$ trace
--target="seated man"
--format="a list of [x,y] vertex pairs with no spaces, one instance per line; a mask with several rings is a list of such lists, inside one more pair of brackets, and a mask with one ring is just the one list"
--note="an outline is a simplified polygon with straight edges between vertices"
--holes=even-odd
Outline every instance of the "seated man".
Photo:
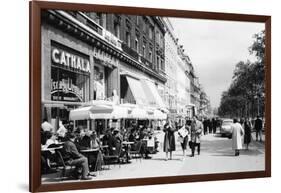
[[150,159],[151,158],[148,154],[151,152],[148,149],[147,144],[148,134],[147,129],[146,127],[142,127],[140,131],[139,137],[140,138],[136,139],[142,143],[140,153],[141,151],[142,158],[144,154],[144,158],[146,159]]
[[84,129],[83,135],[80,142],[80,146],[85,149],[89,149],[91,146],[91,136],[92,132],[88,129]]
[[107,133],[103,136],[102,141],[103,145],[108,145],[108,152],[106,152],[106,154],[113,155],[116,149],[116,147],[118,142],[116,138],[114,137],[113,136],[110,129],[107,129],[106,132]]
[[70,165],[79,166],[77,167],[82,167],[82,180],[89,180],[92,178],[88,176],[89,174],[89,172],[88,159],[78,152],[76,145],[74,143],[75,137],[76,136],[70,133],[66,137],[66,141],[64,144],[64,149],[66,153],[66,160],[64,161]]

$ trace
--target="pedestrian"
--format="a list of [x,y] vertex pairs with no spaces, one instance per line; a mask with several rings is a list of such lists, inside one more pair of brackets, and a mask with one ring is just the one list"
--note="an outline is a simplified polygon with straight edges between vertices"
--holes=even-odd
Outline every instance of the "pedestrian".
[[175,138],[174,134],[175,128],[173,127],[171,122],[169,118],[168,118],[164,126],[163,131],[165,132],[164,141],[164,152],[166,152],[166,159],[165,159],[167,162],[168,158],[168,153],[170,153],[170,160],[172,160],[172,151],[175,151]]
[[214,133],[215,135],[216,131],[216,119],[214,117],[212,120],[212,133]]
[[258,115],[257,118],[256,118],[254,127],[256,131],[256,140],[257,142],[259,137],[260,138],[260,142],[262,142],[262,126],[263,128],[262,124],[263,125],[262,121]]
[[186,149],[188,141],[188,136],[190,128],[189,127],[186,123],[183,127],[178,130],[178,140],[180,143],[182,148],[183,154],[182,162],[183,161],[185,160],[186,153]]
[[207,118],[204,118],[203,124],[204,128],[204,135],[208,134],[207,133],[208,127],[208,123]]
[[208,126],[209,132],[207,133],[211,134],[212,132],[212,121],[209,117],[208,122]]
[[231,127],[232,133],[232,149],[235,150],[235,156],[239,156],[240,153],[239,150],[242,149],[242,136],[244,135],[244,131],[241,125],[236,118],[235,120],[234,118],[233,123]]
[[194,157],[195,147],[197,147],[197,150],[199,156],[200,154],[200,149],[201,137],[203,129],[203,125],[201,121],[199,121],[197,116],[194,116],[191,124],[191,140],[190,144],[192,153],[191,156],[192,157]]
[[246,146],[246,150],[250,149],[248,148],[251,141],[251,137],[252,137],[251,135],[252,125],[248,118],[246,118],[244,124],[244,129],[245,133],[244,138],[244,143]]

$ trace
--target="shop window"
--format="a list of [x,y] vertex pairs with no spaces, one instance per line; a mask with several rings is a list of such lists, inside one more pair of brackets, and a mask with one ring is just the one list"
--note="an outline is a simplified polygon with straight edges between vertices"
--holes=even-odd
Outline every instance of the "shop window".
[[51,68],[51,99],[55,101],[59,101],[80,102],[84,102],[89,100],[89,76],[88,74],[79,72],[71,71],[59,67],[53,66]]
[[94,89],[94,94],[93,96],[94,100],[104,100],[106,98],[105,93],[105,76],[104,67],[96,64],[94,67],[94,85],[93,83]]

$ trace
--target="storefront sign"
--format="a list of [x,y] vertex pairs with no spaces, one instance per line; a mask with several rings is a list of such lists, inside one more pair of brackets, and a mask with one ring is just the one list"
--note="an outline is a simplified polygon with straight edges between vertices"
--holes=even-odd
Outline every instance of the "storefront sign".
[[89,60],[83,58],[79,56],[62,50],[55,48],[53,48],[52,51],[51,57],[53,62],[57,64],[64,65],[62,66],[70,67],[77,70],[81,70],[81,71],[90,73],[90,64]]
[[94,57],[99,60],[101,60],[99,61],[107,66],[110,65],[108,66],[113,66],[117,67],[119,63],[119,60],[117,58],[113,57],[109,54],[103,51],[98,49],[94,49]]
[[107,41],[115,46],[120,49],[121,49],[121,42],[118,38],[108,31],[107,30],[103,30],[103,36]]
[[[79,100],[77,101],[82,101],[83,97],[83,88],[80,89],[80,88],[75,85],[71,83],[72,82],[67,80],[57,81],[53,81],[52,79],[51,92],[53,99],[58,100],[67,100],[74,101]],[[57,97],[59,96],[54,96],[56,95],[54,94],[58,92],[60,92],[64,95]]]

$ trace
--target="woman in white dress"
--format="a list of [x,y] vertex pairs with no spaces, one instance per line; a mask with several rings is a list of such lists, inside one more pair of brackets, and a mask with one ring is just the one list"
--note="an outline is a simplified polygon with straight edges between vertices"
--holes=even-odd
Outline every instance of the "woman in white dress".
[[236,118],[235,120],[234,118],[234,124],[232,126],[232,149],[235,150],[235,156],[239,156],[240,153],[239,150],[242,149],[242,141],[244,133],[243,127],[241,125]]

